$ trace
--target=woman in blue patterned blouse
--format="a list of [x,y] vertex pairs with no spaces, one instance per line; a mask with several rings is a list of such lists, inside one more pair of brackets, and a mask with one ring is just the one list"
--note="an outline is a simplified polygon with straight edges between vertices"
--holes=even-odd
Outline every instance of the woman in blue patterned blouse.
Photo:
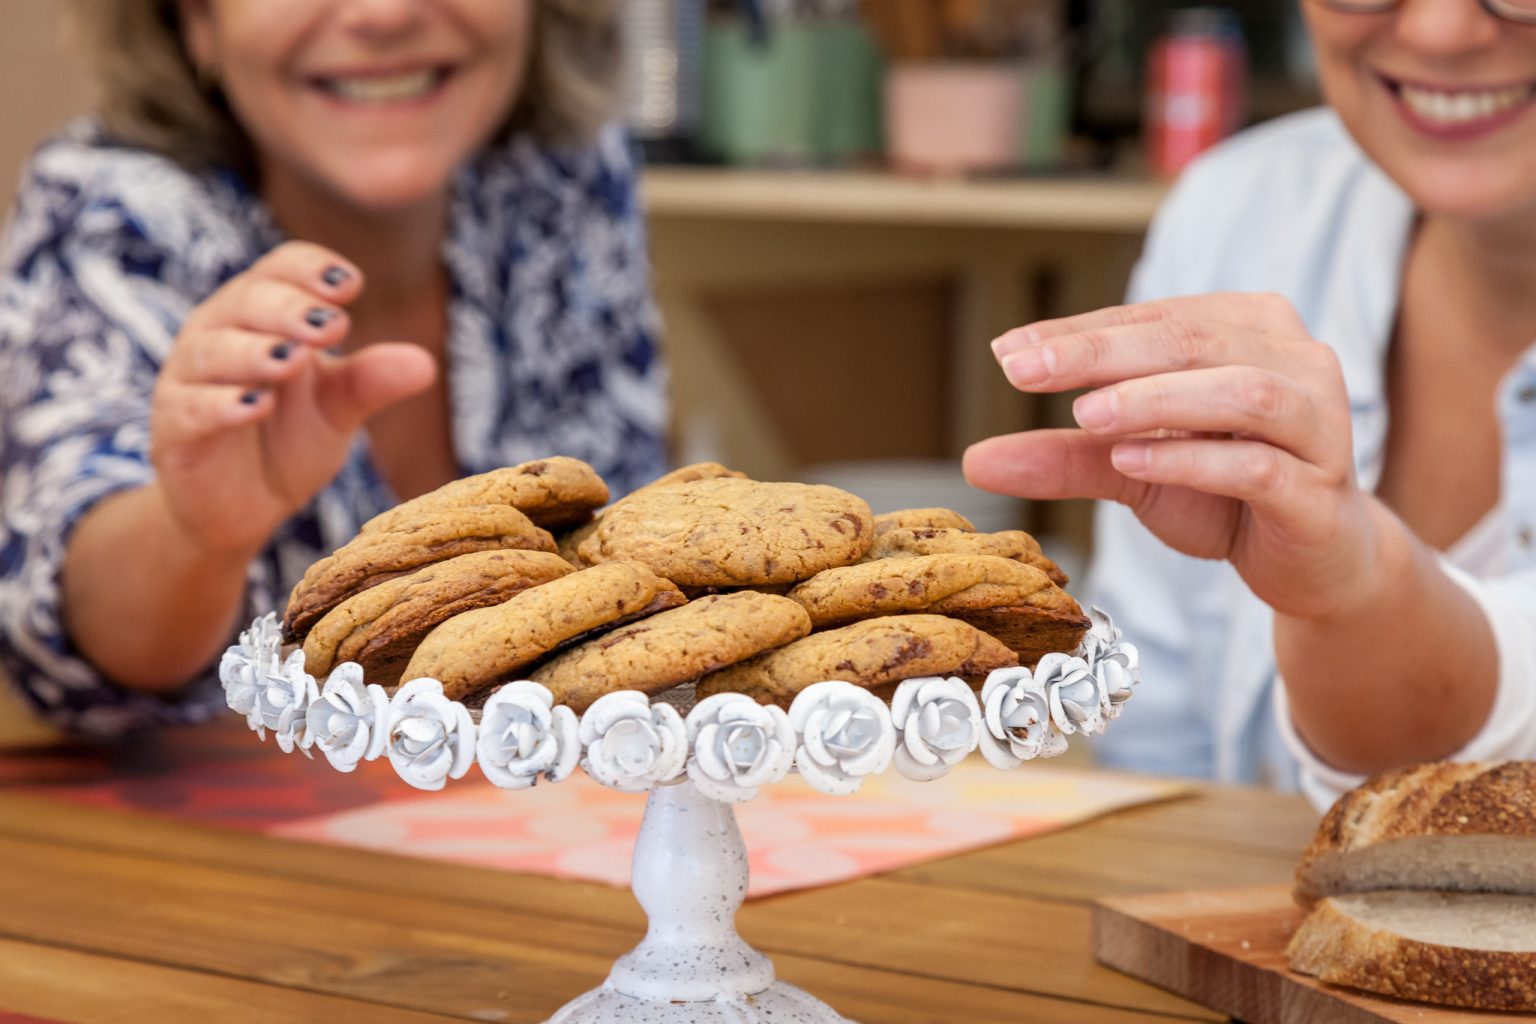
[[621,136],[602,127],[614,90],[616,4],[577,0],[98,0],[78,7],[102,79],[103,108],[40,148],[31,162],[0,252],[0,646],[4,667],[47,720],[99,735],[210,716],[221,704],[209,667],[241,623],[279,602],[306,565],[385,507],[462,475],[557,452],[589,460],[621,493],[662,470],[665,390],[631,163]]

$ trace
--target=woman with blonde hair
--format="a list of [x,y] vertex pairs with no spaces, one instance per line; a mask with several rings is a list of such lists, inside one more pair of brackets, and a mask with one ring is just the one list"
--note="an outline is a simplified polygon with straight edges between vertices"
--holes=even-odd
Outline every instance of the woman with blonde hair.
[[75,13],[95,56],[105,103],[34,154],[0,252],[0,660],[43,717],[72,730],[100,734],[209,717],[221,704],[210,668],[241,623],[275,604],[312,559],[342,543],[373,513],[462,475],[555,452],[587,459],[622,492],[662,470],[665,388],[630,156],[621,135],[605,125],[615,96],[617,4],[567,0],[80,0]]

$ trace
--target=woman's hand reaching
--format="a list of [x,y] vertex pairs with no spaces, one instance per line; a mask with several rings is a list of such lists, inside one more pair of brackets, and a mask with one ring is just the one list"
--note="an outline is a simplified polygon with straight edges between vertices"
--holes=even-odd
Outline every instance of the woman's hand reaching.
[[991,438],[966,452],[965,473],[980,488],[1031,498],[1089,497],[1125,503],[1163,541],[1184,554],[1230,561],[1258,597],[1280,613],[1304,619],[1351,615],[1372,600],[1383,574],[1374,570],[1386,535],[1407,529],[1355,481],[1349,406],[1341,369],[1331,348],[1313,339],[1288,301],[1276,296],[1231,293],[1197,296],[1112,308],[1016,329],[993,341],[994,351],[1010,381],[1023,392],[1052,392],[1089,388],[1073,405],[1080,430],[1044,430]]
[[263,547],[275,529],[313,497],[340,469],[354,434],[368,417],[397,401],[425,390],[434,378],[435,364],[427,352],[409,343],[372,344],[344,357],[331,354],[346,338],[350,324],[343,307],[357,297],[365,285],[357,269],[328,249],[295,241],[280,246],[217,291],[189,314],[156,383],[151,418],[151,453],[164,503],[196,548],[243,562]]
[[342,307],[356,299],[364,284],[358,271],[331,251],[308,243],[281,245],[191,311],[156,381],[151,408],[151,459],[157,472],[153,483],[109,495],[83,515],[70,540],[62,578],[72,640],[102,673],[133,689],[174,690],[207,666],[230,637],[245,594],[248,566],[280,524],[310,500],[340,469],[356,431],[370,415],[429,386],[436,370],[430,354],[412,343],[370,344],[347,356],[330,354],[346,338],[350,324]]

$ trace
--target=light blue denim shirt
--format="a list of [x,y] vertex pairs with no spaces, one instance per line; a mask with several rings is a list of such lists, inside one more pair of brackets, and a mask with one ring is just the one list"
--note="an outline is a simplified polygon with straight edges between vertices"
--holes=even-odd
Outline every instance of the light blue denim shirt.
[[[1361,487],[1374,490],[1380,474],[1388,421],[1385,370],[1414,210],[1408,197],[1365,156],[1330,109],[1288,116],[1239,135],[1197,162],[1178,182],[1155,222],[1129,291],[1131,301],[1221,291],[1278,291],[1294,304],[1313,336],[1333,346],[1340,357],[1351,401],[1356,466]],[[1142,653],[1144,682],[1134,707],[1097,745],[1104,763],[1136,770],[1301,788],[1319,805],[1358,780],[1327,768],[1294,734],[1276,674],[1270,613],[1227,563],[1193,559],[1166,548],[1122,506],[1101,502],[1096,519],[1096,559],[1085,592],[1107,610]],[[1503,445],[1501,499],[1488,518],[1443,557],[1451,576],[1470,591],[1488,615],[1500,648],[1499,696],[1489,722],[1458,758],[1536,757],[1536,365],[1535,344],[1502,381],[1497,398]]]

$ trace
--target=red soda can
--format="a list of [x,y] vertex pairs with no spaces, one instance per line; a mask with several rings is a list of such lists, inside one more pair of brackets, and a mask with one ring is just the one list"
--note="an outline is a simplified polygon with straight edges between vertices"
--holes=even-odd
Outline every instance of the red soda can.
[[1168,31],[1154,43],[1149,55],[1147,71],[1147,103],[1144,131],[1148,167],[1156,174],[1171,178],[1199,154],[1238,129],[1243,121],[1247,64],[1246,46],[1234,11],[1212,8],[1194,8],[1174,11]]

